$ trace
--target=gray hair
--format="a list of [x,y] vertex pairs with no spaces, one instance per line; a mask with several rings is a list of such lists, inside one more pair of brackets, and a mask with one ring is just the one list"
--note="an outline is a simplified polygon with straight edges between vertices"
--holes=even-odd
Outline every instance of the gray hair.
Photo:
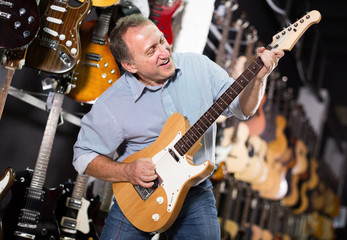
[[110,34],[110,48],[111,52],[116,60],[120,63],[123,62],[128,62],[132,63],[133,59],[133,58],[130,52],[127,44],[124,40],[123,37],[127,30],[132,27],[136,27],[152,23],[149,19],[140,14],[132,14],[121,18],[117,21],[115,26],[112,30]]

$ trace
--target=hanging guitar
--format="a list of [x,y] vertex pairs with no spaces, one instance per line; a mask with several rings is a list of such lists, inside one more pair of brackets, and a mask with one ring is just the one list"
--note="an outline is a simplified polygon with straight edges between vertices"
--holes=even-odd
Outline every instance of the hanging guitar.
[[5,210],[4,218],[4,235],[5,239],[33,239],[38,240],[55,239],[59,239],[60,235],[59,228],[54,214],[55,204],[62,191],[62,186],[52,189],[48,189],[44,188],[45,180],[54,138],[60,114],[64,96],[62,92],[65,92],[66,86],[65,82],[59,82],[54,95],[51,109],[47,121],[38,156],[34,170],[28,169],[16,173],[16,179],[11,189],[12,199]]
[[86,183],[88,179],[88,175],[78,175],[75,182],[70,181],[64,184],[65,193],[58,199],[57,203],[56,214],[58,222],[60,227],[61,233],[60,239],[67,239],[71,240],[75,239],[80,240],[84,239],[95,240],[99,238],[92,223],[92,221],[89,216],[89,208],[92,212],[96,206],[94,205],[98,204],[98,198],[94,199],[90,201],[83,197]]
[[182,0],[151,0],[150,3],[150,14],[149,19],[150,19],[156,24],[159,29],[159,30],[163,32],[164,36],[169,44],[172,45],[174,39],[172,25],[172,20],[174,15],[179,8],[182,4]]
[[40,24],[39,11],[37,4],[35,0],[28,0],[24,1],[18,0],[8,0],[4,1],[0,1],[0,28],[2,33],[0,37],[0,48],[12,49],[17,48],[23,47],[28,45],[32,42],[36,35],[39,29]]
[[38,32],[40,24],[39,11],[37,4],[35,0],[22,1],[14,0],[9,0],[5,1],[0,1],[0,28],[2,31],[0,38],[0,48],[4,48],[3,52],[0,56],[1,57],[0,62],[8,70],[4,81],[0,91],[0,119],[1,119],[9,88],[11,84],[15,71],[22,68],[25,62],[24,60],[27,51],[27,47],[33,40]]
[[50,0],[48,5],[41,19],[40,29],[37,36],[28,48],[28,53],[26,59],[26,65],[33,68],[46,72],[56,74],[62,74],[70,72],[77,64],[81,55],[80,44],[79,27],[81,22],[87,15],[90,11],[92,6],[91,0],[86,1],[78,7],[73,7],[69,5],[67,0]]
[[[93,0],[92,2],[93,6],[98,7],[106,7],[117,4],[120,0]],[[78,1],[82,2],[86,2],[83,0],[78,0]]]
[[[113,183],[113,189],[115,197],[123,213],[132,224],[139,229],[146,232],[162,232],[169,228],[174,222],[180,211],[187,193],[192,185],[205,178],[213,171],[214,165],[208,160],[199,165],[194,165],[192,160],[193,156],[200,147],[200,139],[207,130],[247,85],[256,75],[264,65],[260,57],[257,57],[239,77],[234,82],[197,121],[194,125],[189,128],[189,122],[181,114],[177,113],[173,114],[166,122],[159,136],[155,142],[146,148],[131,155],[124,160],[124,163],[129,163],[143,157],[147,158],[151,158],[156,167],[156,172],[159,176],[157,186],[152,188],[145,188],[126,182],[121,182]],[[267,46],[267,49],[271,49],[276,48],[284,50],[291,50],[294,45],[309,26],[320,21],[321,17],[320,13],[315,10],[310,12],[303,17],[274,36],[272,43]]]
[[94,101],[109,87],[120,77],[120,72],[117,64],[113,56],[109,47],[108,32],[110,21],[114,6],[103,9],[98,21],[93,20],[87,21],[81,24],[80,31],[82,51],[81,61],[74,71],[74,80],[77,79],[73,84],[75,85],[69,93],[68,96],[80,102],[90,102]]
[[[0,208],[1,210],[1,205],[3,198],[9,190],[11,187],[13,183],[15,178],[15,174],[12,168],[7,168],[5,171],[5,172],[0,179]],[[2,218],[0,214],[0,240],[3,240],[3,233],[2,222]]]

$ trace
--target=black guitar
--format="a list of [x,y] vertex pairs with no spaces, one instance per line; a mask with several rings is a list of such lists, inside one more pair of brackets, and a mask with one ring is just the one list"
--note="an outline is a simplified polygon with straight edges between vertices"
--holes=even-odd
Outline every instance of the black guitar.
[[10,49],[23,47],[31,43],[36,36],[39,29],[40,24],[39,11],[37,4],[35,0],[7,0],[5,1],[0,1],[0,28],[2,33],[0,36],[0,48]]
[[12,198],[5,211],[4,218],[4,239],[28,239],[43,240],[50,239],[52,240],[60,238],[60,231],[55,216],[55,204],[63,189],[62,186],[52,189],[48,189],[44,188],[45,179],[51,151],[64,97],[63,92],[64,86],[60,82],[54,95],[52,106],[49,114],[34,171],[29,169],[16,173],[16,178],[12,188]]
[[89,175],[78,175],[75,182],[71,181],[64,183],[64,194],[58,199],[56,212],[56,216],[60,227],[61,235],[60,239],[67,239],[71,240],[75,239],[80,240],[94,240],[99,239],[98,235],[90,218],[91,212],[93,212],[96,208],[99,202],[99,197],[92,199],[88,200],[83,197],[84,192],[86,183]]

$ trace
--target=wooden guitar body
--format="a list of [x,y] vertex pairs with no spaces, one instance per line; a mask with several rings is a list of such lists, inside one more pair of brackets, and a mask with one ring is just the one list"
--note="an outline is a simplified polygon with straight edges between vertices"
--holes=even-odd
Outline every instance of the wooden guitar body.
[[[0,210],[1,208],[2,210],[1,205],[3,198],[9,190],[11,187],[13,183],[15,178],[15,174],[12,168],[7,168],[5,171],[5,172],[0,179]],[[2,217],[0,214],[0,240],[3,240],[3,232],[2,221]]]
[[254,135],[258,135],[260,136],[263,132],[265,130],[266,122],[265,116],[263,108],[266,101],[266,95],[264,95],[258,108],[256,112],[250,119],[245,122],[247,125],[249,129],[249,134],[250,136]]
[[[113,189],[116,200],[127,219],[136,227],[147,232],[162,232],[169,228],[176,218],[183,204],[186,195],[193,184],[206,177],[213,171],[214,166],[209,160],[200,165],[194,165],[192,161],[192,157],[201,145],[199,140],[183,157],[176,155],[172,157],[169,150],[179,137],[185,133],[189,127],[188,121],[181,115],[177,113],[172,115],[165,124],[161,133],[155,142],[148,147],[130,156],[123,161],[126,163],[134,161],[142,157],[151,158],[156,166],[156,171],[159,176],[158,187],[154,189],[135,189],[135,186],[128,182],[113,183]],[[174,159],[179,156],[179,161]]]
[[81,22],[87,15],[90,11],[92,5],[90,0],[86,1],[78,7],[73,7],[68,4],[67,1],[51,0],[50,1],[44,14],[41,18],[41,26],[37,36],[29,47],[26,60],[26,64],[30,67],[50,73],[61,74],[69,72],[77,65],[81,55],[79,31],[79,26]]
[[7,0],[1,2],[1,7],[0,28],[2,33],[0,39],[0,48],[12,49],[26,46],[30,44],[36,36],[39,29],[40,23],[39,10],[35,0],[28,0],[24,1],[18,0]]
[[97,23],[94,19],[81,24],[80,31],[82,51],[81,59],[78,65],[74,71],[74,77],[76,77],[75,87],[69,92],[68,96],[80,102],[90,102],[94,101],[109,87],[120,77],[120,72],[117,64],[109,48],[109,43],[107,35],[104,39],[106,41],[101,44],[97,42],[93,42],[93,31],[95,30]]
[[12,199],[5,210],[4,219],[4,239],[25,239],[23,238],[40,240],[53,239],[59,239],[60,235],[59,228],[54,214],[55,204],[62,191],[62,185],[54,189],[45,189],[43,196],[35,195],[31,195],[28,190],[32,176],[32,171],[28,170],[16,172],[16,179],[11,189]]
[[[105,7],[113,5],[118,3],[121,0],[92,0],[92,2],[93,6],[98,7]],[[77,1],[84,2],[85,2],[85,0],[79,0]]]

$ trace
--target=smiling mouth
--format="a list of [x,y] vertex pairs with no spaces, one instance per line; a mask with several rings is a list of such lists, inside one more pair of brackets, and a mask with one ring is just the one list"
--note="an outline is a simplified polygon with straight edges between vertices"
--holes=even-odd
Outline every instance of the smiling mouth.
[[160,65],[163,66],[169,63],[170,59],[168,59],[162,64]]

